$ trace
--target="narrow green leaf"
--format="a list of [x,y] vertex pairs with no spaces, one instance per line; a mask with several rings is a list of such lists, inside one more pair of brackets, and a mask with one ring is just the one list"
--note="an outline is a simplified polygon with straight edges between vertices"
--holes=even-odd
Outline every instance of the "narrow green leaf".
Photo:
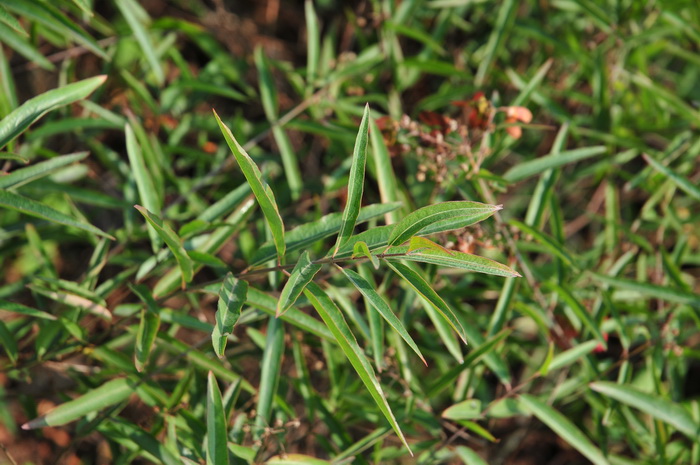
[[161,441],[138,426],[121,418],[117,419],[112,418],[108,421],[102,422],[97,429],[101,433],[122,445],[130,445],[132,450],[135,450],[150,463],[156,462],[166,465],[182,465],[183,462],[180,457],[172,453]]
[[13,364],[17,361],[19,356],[17,343],[12,333],[6,325],[1,319],[0,322],[0,344],[4,349],[11,363]]
[[149,224],[156,232],[161,239],[162,239],[173,254],[182,272],[182,278],[181,285],[184,290],[185,283],[189,283],[192,279],[194,274],[192,261],[188,255],[181,240],[173,230],[156,215],[139,205],[133,206],[142,214]]
[[454,420],[464,420],[477,419],[481,417],[482,408],[481,407],[481,401],[477,399],[467,399],[451,406],[444,410],[442,414],[443,418]]
[[485,83],[491,68],[497,57],[505,41],[506,37],[513,25],[516,15],[518,3],[514,0],[507,0],[500,4],[493,29],[486,44],[484,53],[481,58],[475,77],[475,85],[478,89]]
[[576,345],[570,349],[569,349],[554,356],[548,368],[548,371],[556,370],[567,367],[591,352],[601,344],[596,340],[590,340]]
[[598,273],[591,273],[591,276],[598,281],[610,286],[637,292],[642,295],[651,298],[656,298],[676,303],[689,305],[700,309],[700,294],[685,291],[668,286],[663,286],[659,285],[603,275]]
[[524,395],[519,396],[520,402],[541,421],[549,427],[558,435],[592,462],[596,465],[609,465],[608,461],[599,449],[567,418],[559,412],[550,406],[542,402],[534,396]]
[[347,199],[338,236],[333,255],[335,256],[339,249],[350,237],[354,230],[361,206],[361,202],[364,184],[370,114],[369,104],[366,104],[358,132],[353,152],[352,161],[349,177]]
[[265,348],[261,364],[260,373],[260,386],[258,392],[258,401],[256,405],[256,419],[255,423],[256,429],[255,436],[259,438],[265,427],[269,426],[272,412],[273,401],[278,387],[283,354],[285,345],[284,338],[284,328],[282,320],[275,317],[271,316],[268,321],[267,333],[265,341]]
[[18,303],[2,300],[0,300],[0,310],[4,310],[21,314],[36,318],[51,320],[56,320],[55,316],[49,313],[29,307],[23,305]]
[[107,54],[101,49],[99,44],[88,34],[54,6],[48,3],[22,0],[3,0],[2,4],[17,13],[22,17],[41,23],[49,29],[54,31],[63,36],[70,37],[81,44],[101,58],[105,60],[109,60]]
[[557,153],[538,158],[525,162],[519,164],[510,169],[503,177],[510,182],[516,182],[541,173],[549,169],[580,161],[591,157],[600,155],[607,152],[607,147],[603,146],[595,146],[591,147],[585,147]]
[[373,307],[401,337],[420,358],[427,367],[425,359],[417,346],[401,322],[391,310],[388,304],[381,297],[367,280],[353,270],[338,267],[353,285],[354,285]]
[[402,244],[425,228],[434,223],[447,220],[454,220],[455,217],[464,217],[466,220],[466,224],[471,224],[476,223],[490,217],[494,213],[502,209],[502,205],[489,205],[477,202],[467,201],[454,201],[452,202],[445,202],[421,208],[409,214],[397,223],[388,240],[390,246]]
[[607,343],[597,324],[594,322],[592,317],[588,311],[579,301],[568,288],[559,285],[553,282],[549,282],[545,285],[550,289],[554,290],[574,312],[584,326],[588,328],[591,332],[607,351]]
[[149,310],[143,309],[140,315],[140,321],[134,350],[135,366],[138,372],[142,372],[147,365],[160,325],[160,318],[158,314]]
[[112,405],[119,403],[128,398],[135,389],[134,383],[125,378],[120,378],[111,380],[92,390],[72,400],[58,406],[47,413],[22,425],[22,429],[26,430],[40,428],[46,426],[59,426],[76,420],[82,418],[91,413]]
[[331,462],[324,460],[319,459],[311,456],[300,454],[286,454],[283,456],[277,456],[273,457],[265,463],[271,465],[331,465],[336,462]]
[[[398,191],[396,178],[391,161],[390,155],[382,134],[375,121],[371,119],[370,124],[370,138],[377,182],[379,187],[380,196],[383,203],[390,203],[398,200]],[[395,211],[386,214],[386,224],[392,224],[398,221],[397,214]]]
[[394,262],[387,265],[398,274],[402,278],[424,299],[445,319],[466,345],[467,341],[464,329],[452,310],[424,279],[415,271],[402,263]]
[[28,33],[24,30],[18,20],[14,16],[10,15],[6,8],[0,4],[0,21],[13,29],[24,37],[29,37]]
[[146,306],[141,312],[140,317],[139,328],[136,339],[134,354],[135,366],[138,372],[142,372],[148,362],[160,325],[160,316],[158,304],[153,297],[149,288],[144,285],[129,285],[130,288]]
[[17,29],[9,27],[2,22],[2,8],[0,5],[0,37],[2,37],[4,44],[13,49],[18,53],[37,65],[46,70],[51,71],[55,70],[55,65],[42,54],[35,46],[27,35],[25,31],[17,32]]
[[241,169],[253,192],[261,208],[270,228],[278,255],[278,261],[280,263],[285,254],[284,226],[275,199],[274,195],[268,184],[264,181],[258,167],[246,152],[239,144],[228,127],[223,123],[215,110],[214,115],[228,145],[232,152],[237,163]]
[[390,261],[404,260],[435,264],[441,266],[453,267],[469,271],[507,277],[520,277],[521,275],[507,266],[486,258],[480,256],[454,251],[447,253],[439,250],[429,249],[409,253],[407,245],[399,247],[392,247],[387,250],[384,258]]
[[686,178],[676,173],[647,154],[642,154],[644,160],[656,170],[663,174],[667,177],[682,190],[697,200],[700,200],[700,189],[697,185]]
[[209,370],[207,380],[207,405],[206,418],[207,432],[206,465],[228,465],[227,433],[227,422],[223,405],[221,393],[216,379],[213,373]]
[[379,269],[379,262],[378,258],[374,255],[372,255],[367,245],[364,241],[359,241],[354,244],[352,258],[365,257],[369,259],[375,269]]
[[115,0],[116,5],[122,14],[133,33],[139,45],[155,76],[157,82],[162,85],[165,79],[165,75],[158,58],[156,55],[156,49],[149,36],[145,23],[149,18],[139,3],[133,0]]
[[29,284],[28,287],[34,291],[39,293],[52,300],[74,307],[82,309],[107,321],[111,321],[112,317],[111,312],[104,306],[87,298],[67,292],[58,292],[50,290],[34,285]]
[[313,0],[306,0],[304,5],[306,28],[307,35],[306,39],[307,45],[307,56],[306,79],[308,91],[311,92],[316,78],[319,63],[320,51],[320,28],[318,18],[314,9]]
[[[287,252],[291,252],[305,248],[317,241],[331,236],[339,231],[342,220],[342,213],[331,213],[315,221],[301,225],[291,230],[285,234],[285,240]],[[355,224],[360,224],[399,208],[400,203],[394,203],[390,204],[374,204],[362,208]],[[270,243],[265,243],[260,248],[251,261],[253,265],[258,265],[267,261],[274,257],[275,252],[274,245]],[[346,250],[347,244],[341,249]],[[373,228],[368,231],[373,231],[377,228]],[[348,251],[352,251],[351,245]]]
[[219,295],[217,307],[217,312],[215,316],[215,325],[212,334],[212,344],[215,352],[220,358],[224,356],[227,340],[227,336],[233,332],[233,329],[240,316],[242,306],[245,304],[248,294],[248,283],[243,280],[239,280],[234,277],[232,273],[228,273],[222,283]]
[[394,430],[408,450],[412,454],[409,446],[390,408],[375,374],[364,353],[360,347],[337,306],[317,284],[311,281],[305,290],[305,294],[335,338],[341,349],[350,362],[379,408]]
[[577,269],[579,268],[575,260],[564,247],[551,236],[540,231],[517,220],[510,220],[509,223],[516,227],[526,234],[533,236],[545,249],[562,260],[567,264],[572,266]]
[[[289,323],[317,337],[328,340],[332,340],[333,336],[323,323],[317,319],[292,306],[287,312],[280,317],[284,321]],[[264,292],[250,286],[248,293],[247,300],[247,304],[266,313],[271,316],[276,316],[277,299]]]
[[[146,209],[156,215],[161,215],[161,203],[151,174],[147,168],[143,153],[132,128],[130,124],[126,124],[125,128],[126,148],[132,175],[136,184],[140,199]],[[149,235],[151,239],[152,249],[156,254],[161,245],[157,228],[153,230],[149,229]]]
[[543,377],[547,375],[550,369],[553,360],[554,348],[554,343],[550,341],[546,356],[539,370],[538,371],[539,375]]
[[642,392],[632,387],[604,381],[598,381],[590,384],[590,388],[604,395],[641,411],[672,426],[696,442],[700,436],[700,423],[692,417],[691,413],[681,405],[669,399],[656,395]]
[[301,255],[283,288],[278,301],[276,316],[279,317],[287,311],[296,301],[303,291],[307,284],[311,281],[322,266],[321,264],[313,264],[310,260],[308,251],[304,251]]
[[82,160],[87,157],[88,152],[75,153],[75,154],[60,156],[22,168],[15,170],[8,174],[0,177],[0,189],[16,188],[40,178],[47,176],[72,163]]
[[49,111],[85,98],[105,82],[108,76],[100,75],[45,92],[27,101],[0,120],[0,149],[6,145]]

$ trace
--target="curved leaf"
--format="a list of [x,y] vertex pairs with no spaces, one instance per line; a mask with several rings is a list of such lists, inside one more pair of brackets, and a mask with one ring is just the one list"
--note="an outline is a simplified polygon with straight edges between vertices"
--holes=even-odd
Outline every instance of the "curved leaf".
[[91,413],[112,405],[116,404],[128,398],[135,389],[134,383],[125,378],[118,378],[107,382],[95,389],[89,391],[81,396],[60,405],[45,414],[22,425],[22,429],[26,430],[40,428],[46,426],[57,426],[65,424],[81,418]]
[[15,188],[40,178],[51,174],[59,169],[72,163],[83,159],[87,157],[88,151],[68,155],[60,156],[22,168],[17,169],[6,175],[0,177],[0,189],[4,189]]
[[521,403],[537,417],[541,421],[552,429],[555,433],[580,452],[592,462],[596,465],[609,465],[608,461],[599,449],[567,418],[555,409],[532,396],[523,394],[519,398]]
[[192,261],[188,255],[181,240],[174,231],[157,216],[149,211],[145,208],[139,205],[133,206],[142,214],[149,224],[172,252],[182,272],[182,278],[181,283],[183,287],[192,280],[194,274]]
[[397,223],[388,240],[388,245],[401,245],[415,235],[425,228],[435,223],[447,220],[454,220],[455,217],[462,217],[465,221],[465,225],[476,223],[490,217],[494,213],[502,209],[502,205],[491,205],[470,201],[456,201],[452,202],[445,202],[421,208],[409,214]]
[[693,440],[697,441],[700,436],[700,423],[693,418],[690,412],[677,403],[665,398],[655,395],[639,391],[631,387],[609,382],[599,381],[590,384],[591,389],[624,404],[640,410],[645,413],[672,426],[686,435]]
[[257,166],[240,144],[236,140],[231,131],[222,121],[213,109],[214,115],[228,145],[231,150],[238,165],[242,171],[252,190],[262,210],[271,231],[278,256],[278,263],[284,258],[286,247],[284,237],[284,225],[278,209],[274,195],[270,187],[264,180]]
[[520,277],[521,275],[507,266],[487,258],[457,251],[449,251],[449,253],[434,249],[425,249],[418,252],[413,252],[409,253],[409,247],[404,246],[400,247],[392,247],[387,250],[385,257],[389,261],[403,260],[435,264],[441,266],[453,267],[469,271],[507,277]]
[[418,273],[402,263],[388,263],[388,266],[398,274],[402,278],[422,297],[445,319],[466,345],[467,341],[464,329],[452,310],[444,301],[422,277]]
[[206,414],[207,436],[206,461],[207,465],[228,465],[227,433],[225,412],[220,391],[215,376],[210,370],[207,377],[207,407]]
[[0,149],[6,145],[25,130],[32,124],[48,112],[57,108],[85,98],[91,94],[94,90],[105,82],[108,76],[102,75],[87,79],[48,91],[27,101],[0,120]]

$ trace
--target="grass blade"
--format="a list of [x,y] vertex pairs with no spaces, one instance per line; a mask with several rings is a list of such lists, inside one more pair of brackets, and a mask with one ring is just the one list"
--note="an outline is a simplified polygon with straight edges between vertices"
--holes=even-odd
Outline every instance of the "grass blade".
[[272,406],[279,380],[282,358],[285,346],[284,337],[284,329],[282,320],[271,316],[268,323],[265,347],[261,364],[261,373],[260,386],[258,392],[258,401],[256,405],[256,410],[257,414],[255,423],[256,429],[255,436],[259,438],[265,427],[270,426],[270,419],[272,411]]
[[306,0],[304,5],[305,9],[305,19],[307,35],[307,61],[306,76],[307,90],[309,93],[312,91],[316,77],[319,64],[320,52],[320,25],[313,4],[313,0]]
[[192,279],[194,274],[192,261],[188,255],[181,240],[174,231],[157,216],[140,205],[133,206],[142,214],[149,224],[172,252],[182,273],[181,287],[184,289],[186,283],[189,283]]
[[0,206],[18,211],[22,213],[44,219],[53,222],[77,228],[93,234],[105,237],[114,240],[112,236],[90,224],[71,217],[44,204],[8,191],[0,190]]
[[338,267],[348,279],[367,300],[373,307],[401,337],[420,358],[427,367],[425,359],[417,346],[401,322],[392,311],[388,304],[381,297],[367,280],[353,270]]
[[339,308],[317,284],[311,282],[305,290],[305,294],[335,338],[341,349],[350,362],[379,408],[410,453],[410,448],[389,406],[374,372],[365,355],[347,324]]
[[397,223],[388,240],[388,245],[400,245],[407,241],[422,230],[435,223],[460,217],[465,220],[465,225],[473,224],[483,220],[489,217],[494,213],[502,209],[502,205],[489,205],[477,202],[467,201],[455,201],[453,202],[445,202],[421,208],[409,214]]
[[452,310],[424,279],[418,273],[402,263],[395,263],[388,263],[388,266],[402,278],[425,300],[447,321],[452,328],[459,336],[466,345],[467,341],[464,329]]
[[0,344],[4,349],[12,365],[14,365],[18,359],[19,355],[17,343],[14,336],[5,323],[0,319]]
[[303,291],[306,286],[314,277],[318,271],[322,268],[322,264],[315,264],[310,261],[308,251],[304,251],[301,255],[285,285],[278,300],[276,317],[279,317],[287,311],[296,301]]
[[682,190],[697,200],[700,200],[700,188],[686,178],[679,175],[650,156],[646,154],[642,154],[644,160],[656,170],[663,174],[667,177]]
[[590,147],[585,147],[561,152],[540,157],[517,165],[510,169],[503,177],[510,182],[516,182],[541,173],[548,169],[554,168],[579,161],[606,153],[608,149],[604,146],[594,146]]
[[341,225],[333,255],[337,253],[341,246],[345,244],[352,234],[361,208],[361,202],[364,184],[370,114],[369,104],[366,104],[355,143],[349,177],[347,200],[343,213]]
[[591,276],[595,279],[610,286],[637,292],[650,298],[656,298],[676,303],[689,305],[700,309],[700,294],[685,291],[668,286],[664,286],[608,276],[597,273],[591,273]]
[[234,277],[232,273],[228,273],[224,279],[220,290],[215,319],[215,325],[212,334],[212,344],[215,352],[220,358],[224,356],[227,340],[227,336],[231,333],[240,316],[242,306],[246,301],[248,294],[248,283],[243,280],[239,280]]
[[596,465],[609,465],[608,461],[602,453],[572,422],[559,412],[550,406],[542,402],[535,397],[528,395],[521,395],[519,399],[521,403],[541,421],[549,427],[564,440],[581,453]]
[[672,426],[696,442],[700,434],[700,423],[693,419],[689,411],[677,403],[659,396],[643,392],[631,387],[604,381],[598,381],[590,384],[590,388],[604,395],[641,411]]
[[417,252],[409,252],[409,247],[404,246],[400,247],[392,247],[387,250],[386,255],[387,260],[394,262],[398,260],[403,260],[435,264],[441,266],[453,267],[469,271],[507,277],[520,277],[521,275],[507,266],[487,258],[452,250],[449,253],[434,249],[424,249]]
[[75,154],[60,156],[26,167],[15,170],[8,174],[0,177],[0,189],[16,188],[40,178],[51,174],[61,168],[74,162],[82,160],[87,157],[88,152],[75,153]]
[[165,79],[164,72],[156,55],[156,48],[152,42],[145,27],[144,20],[149,20],[148,16],[139,3],[132,0],[116,0],[116,5],[132,31],[146,59],[150,65],[158,84],[162,85]]
[[607,343],[600,329],[593,320],[593,319],[589,312],[580,302],[567,287],[559,285],[553,282],[547,282],[546,286],[555,291],[572,310],[586,328],[587,327],[604,348],[607,350]]
[[22,429],[26,430],[40,428],[46,426],[59,426],[80,419],[88,414],[118,403],[128,398],[135,389],[134,384],[126,378],[118,378],[107,382],[96,388],[70,401],[64,403],[51,410],[46,414],[32,420],[22,425]]
[[184,462],[170,451],[161,441],[138,426],[130,422],[125,421],[121,419],[113,419],[99,425],[98,431],[123,445],[128,444],[133,444],[132,448],[138,450],[138,454],[147,459],[149,463],[157,462],[166,465],[182,465]]
[[149,288],[143,285],[130,286],[133,292],[146,304],[146,308],[142,310],[140,317],[140,322],[136,340],[134,358],[137,371],[142,372],[148,361],[160,326],[160,317],[158,305],[152,295]]
[[475,78],[475,86],[478,88],[482,86],[504,42],[505,37],[509,31],[513,24],[518,4],[515,0],[507,0],[500,5],[494,28],[489,38],[484,55],[479,64]]
[[579,268],[576,262],[566,249],[559,244],[554,238],[534,228],[516,220],[511,220],[509,223],[516,227],[526,234],[533,236],[545,249],[553,254],[569,265],[577,269]]
[[222,396],[216,378],[210,370],[207,377],[207,401],[206,420],[207,432],[206,465],[228,465],[227,433],[225,411],[223,407]]
[[262,210],[271,231],[278,256],[278,261],[280,263],[285,254],[284,226],[277,205],[274,195],[270,187],[263,179],[258,167],[246,152],[239,144],[228,127],[224,124],[214,110],[214,115],[227,143],[252,190]]
[[0,120],[0,148],[2,148],[48,112],[57,108],[88,97],[93,91],[105,82],[107,76],[101,75],[70,84],[60,88],[48,91],[27,101]]

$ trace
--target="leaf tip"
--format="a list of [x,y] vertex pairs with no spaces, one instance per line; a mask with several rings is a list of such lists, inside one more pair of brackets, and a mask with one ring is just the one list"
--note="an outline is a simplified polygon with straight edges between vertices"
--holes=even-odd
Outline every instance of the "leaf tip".
[[503,209],[504,208],[502,204],[499,204],[494,206],[494,211],[499,211]]

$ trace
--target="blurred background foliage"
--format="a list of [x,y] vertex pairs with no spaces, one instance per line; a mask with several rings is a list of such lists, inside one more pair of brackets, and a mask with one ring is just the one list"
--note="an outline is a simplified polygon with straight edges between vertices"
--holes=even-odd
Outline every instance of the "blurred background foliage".
[[[98,75],[107,76],[81,96],[52,106],[37,123],[2,141],[0,187],[0,442],[3,463],[204,463],[220,430],[208,423],[220,387],[219,422],[226,425],[230,463],[313,463],[311,457],[336,463],[601,464],[699,464],[700,183],[700,7],[696,1],[577,0],[503,1],[443,0],[305,1],[2,0],[0,4],[0,115],[4,118],[30,99]],[[375,120],[363,205],[401,201],[399,210],[368,213],[360,232],[400,218],[420,207],[454,199],[504,205],[504,210],[480,225],[431,237],[442,246],[492,258],[519,270],[523,278],[505,278],[427,266],[424,275],[465,326],[468,346],[385,267],[359,270],[374,283],[415,339],[429,365],[425,367],[339,273],[325,269],[316,277],[344,314],[373,367],[414,455],[401,444],[305,297],[281,320],[273,319],[282,274],[250,275],[251,290],[223,360],[215,357],[209,343],[219,287],[227,272],[270,263],[271,237],[211,112],[214,108],[261,169],[273,190],[288,231],[344,209],[354,137],[366,102]],[[140,381],[137,387],[122,384],[77,422],[24,431],[19,426],[71,398],[91,392],[123,375]],[[182,270],[133,205],[142,204],[178,233],[197,273],[184,291],[179,290]],[[333,243],[328,233],[303,247],[321,257]],[[148,324],[155,324],[151,351],[138,356]],[[35,202],[19,207],[17,196]]]

